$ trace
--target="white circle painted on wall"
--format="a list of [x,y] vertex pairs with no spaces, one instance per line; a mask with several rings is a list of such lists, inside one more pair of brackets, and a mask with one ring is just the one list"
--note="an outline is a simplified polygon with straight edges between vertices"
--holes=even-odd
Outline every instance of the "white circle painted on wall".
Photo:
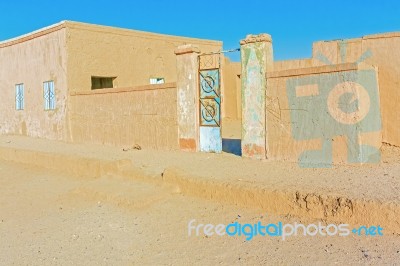
[[[343,124],[349,125],[358,123],[364,119],[368,113],[370,108],[370,98],[368,93],[364,87],[358,83],[352,82],[343,82],[336,85],[330,92],[327,99],[327,103],[329,114],[337,121]],[[350,94],[353,96],[349,100],[349,104],[357,104],[355,110],[351,112],[347,112],[343,110],[341,101],[341,97],[346,94]]]

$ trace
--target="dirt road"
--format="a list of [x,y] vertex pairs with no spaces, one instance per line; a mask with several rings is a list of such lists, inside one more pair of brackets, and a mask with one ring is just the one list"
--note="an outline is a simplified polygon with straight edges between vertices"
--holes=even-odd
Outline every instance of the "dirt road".
[[400,235],[329,237],[294,236],[283,240],[279,237],[257,236],[247,242],[244,236],[208,236],[204,234],[188,236],[188,222],[195,218],[197,223],[226,224],[237,221],[241,223],[276,222],[290,223],[295,222],[311,223],[317,221],[303,221],[295,218],[271,216],[256,210],[244,208],[183,196],[174,187],[162,187],[111,176],[106,176],[96,179],[85,179],[20,164],[0,161],[0,265],[72,265],[180,265],[285,264],[313,263],[336,264],[351,263],[388,264],[400,261]]

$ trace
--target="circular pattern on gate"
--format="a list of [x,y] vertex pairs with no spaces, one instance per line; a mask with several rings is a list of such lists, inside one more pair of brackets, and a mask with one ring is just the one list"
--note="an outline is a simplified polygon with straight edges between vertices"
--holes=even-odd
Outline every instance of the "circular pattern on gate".
[[204,92],[209,93],[213,91],[215,86],[215,81],[211,76],[207,76],[203,78],[201,82],[201,87]]
[[211,105],[206,105],[202,110],[202,117],[208,122],[210,122],[214,120],[216,113],[215,107]]

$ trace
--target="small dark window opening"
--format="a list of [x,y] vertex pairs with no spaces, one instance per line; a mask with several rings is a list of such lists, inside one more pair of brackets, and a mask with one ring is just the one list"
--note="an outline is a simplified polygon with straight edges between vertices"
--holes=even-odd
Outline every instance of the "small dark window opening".
[[115,87],[112,85],[114,85],[113,82],[116,77],[96,77],[92,76],[91,78],[91,82],[92,86],[91,89],[93,90],[98,89],[111,88]]
[[150,84],[161,84],[165,83],[165,82],[164,78],[150,78]]

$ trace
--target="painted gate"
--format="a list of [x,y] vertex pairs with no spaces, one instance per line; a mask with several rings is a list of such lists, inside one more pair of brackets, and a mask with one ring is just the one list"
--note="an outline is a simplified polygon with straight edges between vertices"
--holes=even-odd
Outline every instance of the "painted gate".
[[207,152],[216,152],[218,153],[222,151],[221,122],[221,93],[220,70],[220,53],[216,54],[207,54],[199,55],[199,110],[200,119],[199,117],[199,129],[200,151]]

